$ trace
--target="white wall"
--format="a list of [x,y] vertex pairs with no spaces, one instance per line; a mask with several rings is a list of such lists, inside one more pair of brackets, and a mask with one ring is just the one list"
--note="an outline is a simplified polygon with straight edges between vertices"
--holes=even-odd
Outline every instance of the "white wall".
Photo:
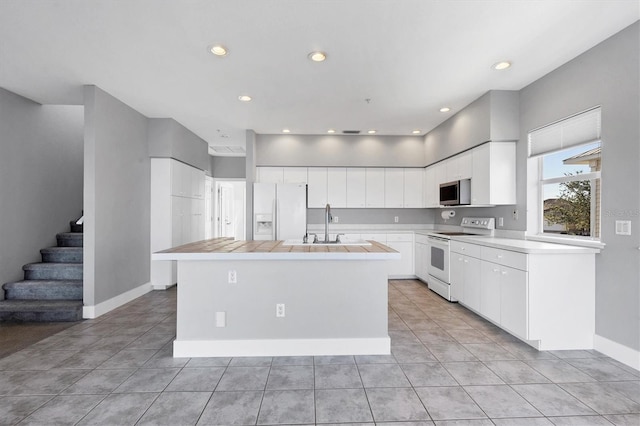
[[[6,282],[23,279],[22,266],[27,263],[41,261],[39,249],[56,245],[56,233],[69,231],[69,222],[79,217],[82,211],[83,151],[83,106],[44,106],[0,88],[0,242],[0,286]],[[0,291],[0,299],[5,294]]]
[[85,241],[84,260],[84,294],[85,312],[93,310],[96,315],[129,297],[135,297],[150,289],[149,279],[150,263],[150,163],[147,139],[147,118],[95,86],[84,86],[85,111],[84,156],[85,160],[84,179]]

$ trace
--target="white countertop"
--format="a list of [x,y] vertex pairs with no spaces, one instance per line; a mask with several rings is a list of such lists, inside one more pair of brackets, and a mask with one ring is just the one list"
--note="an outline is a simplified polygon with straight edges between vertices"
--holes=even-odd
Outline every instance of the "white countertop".
[[452,236],[450,240],[460,241],[490,247],[523,253],[534,254],[580,254],[599,253],[600,249],[552,243],[528,240],[478,236]]

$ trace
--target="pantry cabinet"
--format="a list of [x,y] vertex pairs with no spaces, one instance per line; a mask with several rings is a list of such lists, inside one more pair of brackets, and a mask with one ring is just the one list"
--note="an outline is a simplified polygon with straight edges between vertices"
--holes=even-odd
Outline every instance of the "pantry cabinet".
[[[151,213],[150,247],[152,252],[163,250],[176,246],[204,239],[204,192],[205,176],[204,171],[170,158],[151,158]],[[167,261],[152,261],[150,275],[152,286],[156,289],[164,289],[176,283],[176,273],[175,262]]]

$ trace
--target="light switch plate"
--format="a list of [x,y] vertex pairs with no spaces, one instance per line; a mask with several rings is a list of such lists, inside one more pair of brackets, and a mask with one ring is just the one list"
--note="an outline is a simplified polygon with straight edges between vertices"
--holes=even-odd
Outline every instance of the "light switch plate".
[[631,221],[627,221],[617,220],[616,219],[615,224],[616,235],[631,235]]

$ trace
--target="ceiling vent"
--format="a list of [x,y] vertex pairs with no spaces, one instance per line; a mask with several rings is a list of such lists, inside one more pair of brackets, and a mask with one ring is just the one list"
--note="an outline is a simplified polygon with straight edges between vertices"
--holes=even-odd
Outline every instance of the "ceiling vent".
[[345,134],[360,134],[361,131],[359,130],[343,130],[342,133]]

